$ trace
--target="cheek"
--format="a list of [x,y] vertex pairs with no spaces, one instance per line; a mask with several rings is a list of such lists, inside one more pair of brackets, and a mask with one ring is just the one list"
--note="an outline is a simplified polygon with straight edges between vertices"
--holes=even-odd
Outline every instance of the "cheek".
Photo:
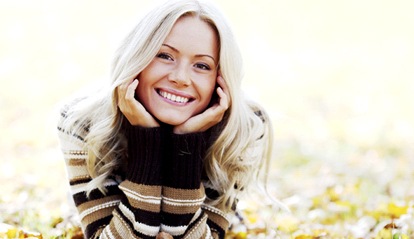
[[202,87],[203,102],[206,104],[210,103],[211,99],[214,97],[216,88],[215,86],[216,86],[215,80],[214,82],[210,82]]

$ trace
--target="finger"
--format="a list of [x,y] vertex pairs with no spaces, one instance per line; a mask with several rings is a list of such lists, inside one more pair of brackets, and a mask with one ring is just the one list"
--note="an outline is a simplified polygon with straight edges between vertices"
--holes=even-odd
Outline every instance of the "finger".
[[217,94],[218,94],[220,98],[219,102],[220,106],[225,107],[223,108],[228,109],[229,105],[229,98],[227,94],[225,93],[221,87],[218,87],[217,90]]
[[126,99],[131,100],[135,99],[135,91],[139,83],[137,79],[136,79],[130,84],[129,85],[126,90],[125,97]]
[[223,77],[219,76],[218,77],[217,82],[219,85],[222,91],[226,95],[228,100],[228,104],[230,105],[230,95],[227,84],[224,79]]
[[124,103],[127,90],[130,84],[134,82],[132,81],[133,82],[126,81],[128,82],[125,82],[121,84],[117,87],[118,103],[118,104],[122,104]]

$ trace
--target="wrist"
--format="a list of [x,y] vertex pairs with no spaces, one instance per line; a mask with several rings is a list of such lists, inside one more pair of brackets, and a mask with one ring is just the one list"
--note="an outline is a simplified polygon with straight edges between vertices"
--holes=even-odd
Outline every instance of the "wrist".
[[161,128],[147,128],[135,126],[129,126],[126,130],[126,134],[128,141],[128,152],[127,173],[126,178],[134,182],[149,185],[161,185],[161,156],[162,152],[161,141]]
[[195,189],[199,188],[201,183],[202,167],[203,163],[208,147],[208,136],[204,133],[176,134],[170,134],[171,144],[171,149],[169,155],[163,159],[163,185],[168,187],[186,189]]

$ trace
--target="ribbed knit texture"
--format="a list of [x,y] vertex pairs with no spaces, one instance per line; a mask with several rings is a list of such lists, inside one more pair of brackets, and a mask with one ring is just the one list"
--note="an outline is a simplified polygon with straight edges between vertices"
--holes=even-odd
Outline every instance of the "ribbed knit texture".
[[126,178],[130,181],[147,185],[161,185],[161,158],[162,154],[161,139],[161,128],[146,128],[135,126],[127,126],[128,150],[128,165]]
[[202,170],[203,161],[207,148],[207,143],[204,137],[204,133],[195,133],[191,134],[182,135],[172,134],[170,136],[171,139],[169,155],[166,155],[163,159],[163,176],[164,174],[163,185],[165,186],[184,189],[196,189],[200,187]]

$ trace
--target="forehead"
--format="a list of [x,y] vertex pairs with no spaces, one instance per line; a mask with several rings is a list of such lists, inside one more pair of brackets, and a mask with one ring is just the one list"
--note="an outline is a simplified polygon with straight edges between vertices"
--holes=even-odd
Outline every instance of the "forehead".
[[178,19],[165,40],[165,43],[171,44],[175,47],[189,50],[201,51],[204,53],[208,53],[213,54],[217,57],[218,51],[218,37],[216,31],[213,26],[198,17],[194,16],[185,16]]

